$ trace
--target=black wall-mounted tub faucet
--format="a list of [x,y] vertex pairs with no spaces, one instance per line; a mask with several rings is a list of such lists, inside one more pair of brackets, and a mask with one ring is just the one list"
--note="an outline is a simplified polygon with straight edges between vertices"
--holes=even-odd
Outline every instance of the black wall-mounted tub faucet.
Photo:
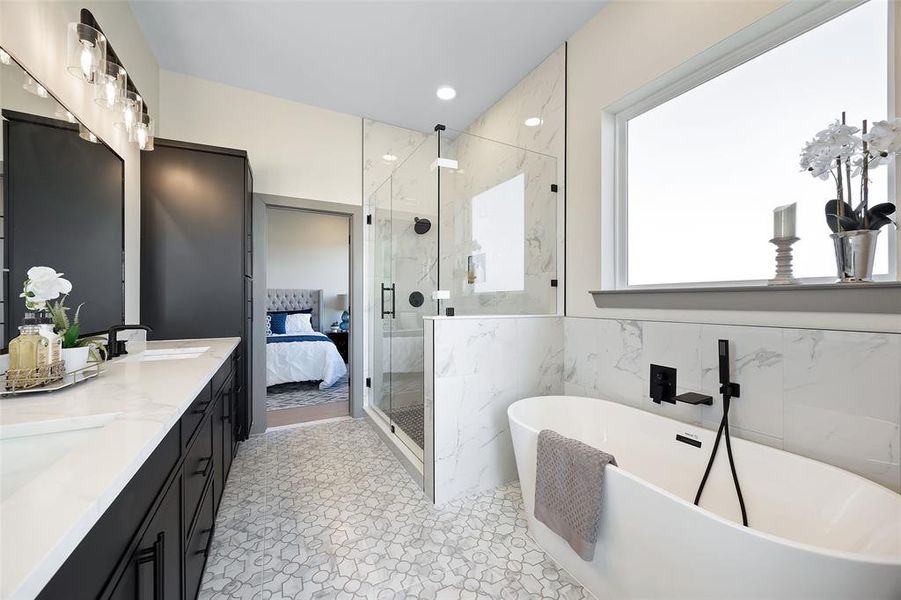
[[138,324],[121,324],[112,326],[108,331],[108,341],[107,346],[108,358],[114,358],[122,355],[127,354],[126,345],[126,341],[117,340],[117,333],[120,331],[141,329],[151,333],[152,328],[146,325]]
[[650,396],[653,401],[658,404],[665,402],[673,404],[681,402],[693,405],[703,404],[712,406],[713,400],[711,396],[693,392],[687,392],[679,395],[675,395],[676,387],[676,368],[650,364]]

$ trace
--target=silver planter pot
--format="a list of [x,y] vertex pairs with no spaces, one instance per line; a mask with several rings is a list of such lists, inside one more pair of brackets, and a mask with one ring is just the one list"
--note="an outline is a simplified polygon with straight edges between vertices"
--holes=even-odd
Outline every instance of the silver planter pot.
[[854,230],[834,233],[829,236],[833,239],[836,258],[837,274],[840,282],[865,282],[872,281],[874,264],[879,230]]

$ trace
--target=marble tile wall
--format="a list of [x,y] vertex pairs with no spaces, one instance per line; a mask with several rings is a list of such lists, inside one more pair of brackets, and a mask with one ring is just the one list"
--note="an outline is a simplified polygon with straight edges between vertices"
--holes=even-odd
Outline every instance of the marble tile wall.
[[565,351],[563,382],[565,394],[606,398],[714,430],[722,417],[720,401],[711,406],[655,405],[648,397],[650,362],[677,367],[678,393],[696,391],[718,397],[717,339],[724,338],[732,341],[733,379],[741,385],[741,397],[733,402],[729,423],[735,435],[828,463],[859,474],[897,491],[901,488],[901,335],[763,327],[711,325],[566,317],[564,325]]
[[[426,319],[433,328],[426,336],[426,353],[434,355],[434,365],[426,374],[426,414],[432,418],[427,420],[425,480],[432,483],[433,489],[426,489],[437,505],[518,479],[506,411],[509,405],[524,397],[559,394],[563,389],[563,318],[555,316],[496,317],[486,316],[476,318],[462,317]],[[434,431],[428,432],[429,420],[434,421]]]

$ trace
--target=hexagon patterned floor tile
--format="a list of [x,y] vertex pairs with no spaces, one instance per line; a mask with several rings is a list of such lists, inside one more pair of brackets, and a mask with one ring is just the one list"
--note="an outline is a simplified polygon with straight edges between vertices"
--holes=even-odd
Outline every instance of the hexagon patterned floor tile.
[[234,463],[221,505],[200,594],[202,600],[266,600],[336,598],[510,599],[527,598],[575,599],[592,597],[561,569],[528,537],[518,483],[505,486],[437,508],[427,500],[369,424],[361,419],[270,432],[244,442]]

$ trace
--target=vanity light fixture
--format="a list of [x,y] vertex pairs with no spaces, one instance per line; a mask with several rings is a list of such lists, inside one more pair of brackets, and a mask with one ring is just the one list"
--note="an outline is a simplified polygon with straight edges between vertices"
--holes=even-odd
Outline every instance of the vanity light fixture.
[[94,92],[94,101],[108,110],[112,110],[121,104],[122,100],[125,95],[127,82],[127,74],[124,68],[114,62],[108,60],[104,62],[103,67],[97,75]]
[[77,122],[77,120],[71,112],[61,106],[58,106],[54,114],[58,118],[66,121],[73,124]]
[[544,121],[539,117],[530,117],[525,120],[523,124],[528,127],[537,127],[541,125]]
[[50,93],[39,83],[26,73],[25,77],[25,81],[22,88],[32,94],[41,98],[48,98]]
[[99,140],[96,135],[84,126],[83,124],[79,123],[79,137],[84,140],[93,143],[99,143]]
[[139,117],[132,129],[130,140],[134,142],[141,151],[151,151],[154,149],[153,120],[147,113],[142,113]]
[[457,95],[456,91],[453,87],[447,86],[442,86],[437,89],[436,94],[439,99],[444,100],[452,100]]
[[389,153],[385,153],[387,154],[382,155],[382,159],[387,162],[393,162],[397,160],[398,158],[397,156]]
[[140,95],[133,91],[128,90],[122,98],[120,104],[121,112],[119,120],[115,124],[115,126],[122,128],[130,135],[135,124],[143,112],[143,101]]
[[7,65],[11,65],[12,61],[11,56],[7,52],[0,48],[0,64]]
[[100,31],[85,23],[79,22],[74,22],[68,24],[68,36],[67,69],[74,76],[90,83],[94,83],[106,60],[107,49],[106,38]]

